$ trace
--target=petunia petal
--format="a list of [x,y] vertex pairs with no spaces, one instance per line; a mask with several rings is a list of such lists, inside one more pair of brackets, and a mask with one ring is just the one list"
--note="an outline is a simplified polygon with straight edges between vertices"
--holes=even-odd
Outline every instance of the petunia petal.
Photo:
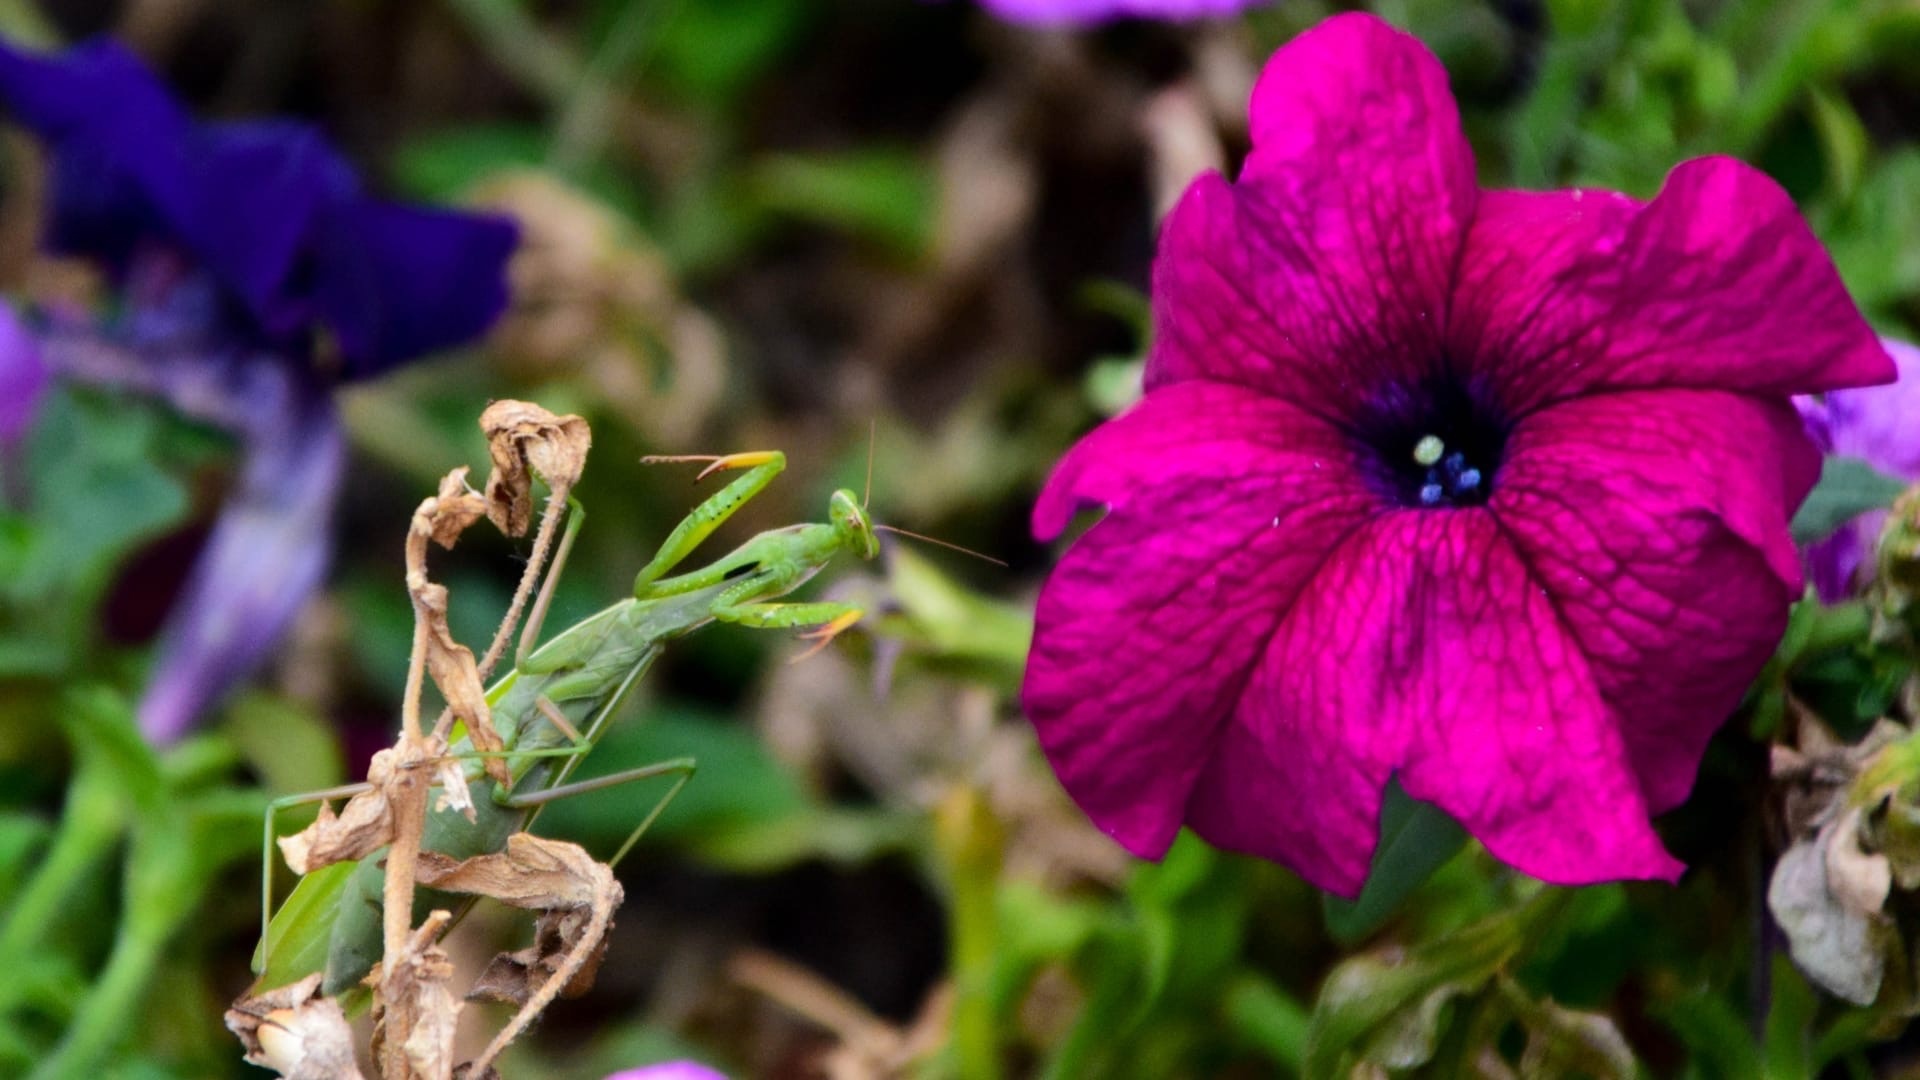
[[163,629],[162,644],[138,711],[142,733],[159,745],[184,736],[202,713],[261,665],[321,581],[330,556],[332,511],[345,465],[345,438],[330,399],[277,364],[248,365],[246,375],[261,382],[247,395],[258,424],[246,434],[246,462],[240,478]]
[[1818,475],[1819,458],[1787,403],[1707,391],[1651,391],[1599,395],[1554,406],[1531,417],[1517,429],[1490,505],[1588,661],[1601,694],[1617,716],[1649,808],[1661,812],[1686,799],[1708,740],[1738,702],[1779,641],[1791,601],[1799,595],[1799,563],[1785,524]]
[[678,1060],[618,1072],[607,1076],[604,1080],[728,1080],[725,1075],[700,1063],[689,1060]]
[[55,185],[48,243],[57,251],[102,259],[117,275],[127,274],[137,252],[157,245],[184,253],[236,301],[227,310],[239,313],[250,344],[303,353],[317,321],[336,334],[351,377],[377,374],[408,358],[477,337],[505,306],[504,264],[517,239],[512,225],[502,219],[406,207],[366,198],[351,167],[319,132],[302,124],[272,121],[197,125],[173,102],[158,79],[129,51],[101,41],[53,57],[0,46],[0,102],[53,147]]
[[[1825,452],[1861,458],[1882,472],[1913,483],[1920,482],[1920,433],[1913,420],[1920,415],[1920,346],[1884,337],[1881,342],[1896,364],[1898,377],[1891,385],[1828,392],[1824,401],[1807,396],[1795,399],[1810,436]],[[1860,567],[1870,557],[1886,517],[1884,510],[1865,514],[1843,525],[1834,535],[1807,548],[1808,573],[1822,599],[1831,602],[1843,599],[1851,590]]]
[[9,304],[0,303],[0,450],[17,441],[31,426],[38,414],[39,405],[49,380],[49,371],[37,336],[20,318]]
[[1178,21],[1230,15],[1246,8],[1257,6],[1270,0],[982,0],[983,6],[995,15],[1008,21],[1040,25],[1088,25],[1121,18],[1145,18]]
[[1237,383],[1332,411],[1352,403],[1384,378],[1426,366],[1436,358],[1456,261],[1475,203],[1474,163],[1441,65],[1420,43],[1371,15],[1336,16],[1293,40],[1270,59],[1252,97],[1253,148],[1236,186],[1211,173],[1196,181],[1166,222],[1153,277],[1157,340],[1145,376],[1149,389],[1196,377]]
[[1325,565],[1278,628],[1193,794],[1189,820],[1210,842],[1284,862],[1323,888],[1351,896],[1362,886],[1374,845],[1382,783],[1396,772],[1408,794],[1446,809],[1505,863],[1552,883],[1571,884],[1626,878],[1675,878],[1682,869],[1654,834],[1613,715],[1600,698],[1585,660],[1558,622],[1552,603],[1489,512],[1405,511],[1377,519],[1348,540]]
[[1272,628],[1337,538],[1379,510],[1376,501],[1354,477],[1345,437],[1285,403],[1224,384],[1189,382],[1150,392],[1133,410],[1091,433],[1060,464],[1035,509],[1035,532],[1045,538],[1063,530],[1076,504],[1104,503],[1111,511],[1068,551],[1042,591],[1021,699],[1061,782],[1094,822],[1134,853],[1157,858],[1176,835],[1193,781],[1210,753],[1210,743]]
[[1758,170],[1729,158],[1700,158],[1674,168],[1656,199],[1642,207],[1626,197],[1603,192],[1485,193],[1462,258],[1449,333],[1449,355],[1475,373],[1490,376],[1505,407],[1515,415],[1585,393],[1643,388],[1704,388],[1779,396],[1888,382],[1894,366],[1848,295],[1830,259],[1783,190]]
[[508,301],[504,267],[519,238],[515,226],[505,218],[401,206],[363,198],[332,205],[322,217],[315,247],[315,301],[322,321],[338,336],[350,379],[374,376],[409,358],[477,338],[504,310]]

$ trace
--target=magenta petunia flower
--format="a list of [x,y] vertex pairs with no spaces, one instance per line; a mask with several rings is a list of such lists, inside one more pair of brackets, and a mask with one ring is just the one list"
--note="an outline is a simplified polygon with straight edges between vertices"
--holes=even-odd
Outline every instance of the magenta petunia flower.
[[[1899,377],[1893,385],[1830,393],[1823,400],[1807,397],[1795,399],[1809,433],[1822,451],[1839,456],[1860,458],[1881,472],[1910,483],[1920,482],[1920,429],[1915,426],[1920,414],[1920,347],[1890,338],[1881,342],[1896,362]],[[1810,546],[1807,551],[1809,576],[1822,600],[1833,602],[1849,595],[1861,566],[1868,561],[1887,513],[1874,510],[1847,523],[1828,538]]]
[[1042,591],[1022,699],[1058,777],[1093,820],[1134,854],[1158,858],[1184,822],[1216,845],[1281,861],[1324,888],[1352,896],[1366,879],[1386,780],[1455,816],[1500,859],[1552,883],[1675,877],[1681,871],[1649,821],[1687,796],[1706,743],[1775,646],[1802,573],[1786,524],[1820,469],[1790,395],[1887,381],[1894,370],[1820,246],[1781,189],[1754,168],[1720,157],[1683,163],[1649,203],[1602,191],[1481,192],[1444,71],[1423,45],[1369,15],[1343,15],[1300,36],[1270,60],[1251,98],[1252,150],[1236,184],[1209,173],[1195,182],[1165,224],[1152,284],[1158,332],[1139,404],[1084,438],[1057,467],[1033,511],[1038,536],[1058,536],[1080,504],[1106,505],[1108,514],[1068,550]]
[[693,1061],[680,1060],[623,1071],[609,1076],[605,1080],[727,1080],[724,1074]]
[[1228,16],[1247,8],[1258,6],[1269,0],[982,0],[984,6],[995,15],[1008,21],[1042,25],[1087,25],[1123,18],[1138,18],[1179,21]]

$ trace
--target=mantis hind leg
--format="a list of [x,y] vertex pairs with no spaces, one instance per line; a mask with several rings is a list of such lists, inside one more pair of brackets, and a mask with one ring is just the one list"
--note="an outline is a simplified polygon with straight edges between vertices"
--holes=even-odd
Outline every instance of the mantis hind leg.
[[632,848],[691,779],[698,766],[694,758],[680,758],[551,788],[541,791],[511,798],[507,805],[519,808],[537,808],[566,797],[666,775],[677,775],[676,779],[629,835],[609,862],[609,866],[616,866]]
[[648,587],[682,561],[705,539],[749,500],[767,487],[786,466],[785,455],[777,450],[715,456],[655,456],[642,459],[648,463],[704,461],[709,463],[701,478],[716,470],[746,468],[750,470],[700,504],[683,519],[663,542],[651,561],[636,574],[634,595],[644,600],[656,594]]
[[265,969],[266,953],[271,917],[273,912],[272,889],[274,867],[272,855],[274,843],[277,838],[276,819],[279,812],[297,806],[326,802],[336,798],[346,798],[372,789],[370,784],[362,782],[281,797],[270,802],[263,814],[262,876],[261,885],[262,907],[260,940],[262,952],[261,970]]

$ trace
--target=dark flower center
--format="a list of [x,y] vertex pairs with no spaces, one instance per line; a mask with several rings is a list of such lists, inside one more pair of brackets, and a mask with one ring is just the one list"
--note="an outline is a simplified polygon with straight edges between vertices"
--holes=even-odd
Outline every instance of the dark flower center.
[[1363,467],[1374,486],[1393,502],[1411,509],[1483,505],[1491,495],[1499,471],[1511,425],[1483,391],[1450,374],[1440,374],[1411,386],[1394,385],[1375,394],[1357,418],[1353,432],[1361,444]]

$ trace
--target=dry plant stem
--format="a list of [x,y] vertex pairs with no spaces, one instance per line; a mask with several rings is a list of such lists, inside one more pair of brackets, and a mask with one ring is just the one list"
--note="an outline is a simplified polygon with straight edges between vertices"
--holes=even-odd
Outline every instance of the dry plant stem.
[[[429,784],[427,772],[415,766],[420,758],[408,758],[396,769],[389,799],[393,814],[394,838],[389,850],[383,898],[383,937],[387,956],[398,956],[410,933],[416,868],[426,817]],[[424,750],[424,743],[407,749],[413,754]]]
[[566,509],[567,491],[555,490],[549,499],[540,524],[531,556],[506,613],[478,667],[482,683],[489,677],[504,653],[506,645],[519,621],[526,602],[532,594],[535,582],[540,579],[547,562],[553,539]]
[[733,981],[755,991],[837,1036],[842,1042],[862,1048],[863,1052],[883,1054],[892,1049],[897,1038],[892,1028],[849,995],[805,969],[772,954],[748,948],[735,955],[728,969]]

